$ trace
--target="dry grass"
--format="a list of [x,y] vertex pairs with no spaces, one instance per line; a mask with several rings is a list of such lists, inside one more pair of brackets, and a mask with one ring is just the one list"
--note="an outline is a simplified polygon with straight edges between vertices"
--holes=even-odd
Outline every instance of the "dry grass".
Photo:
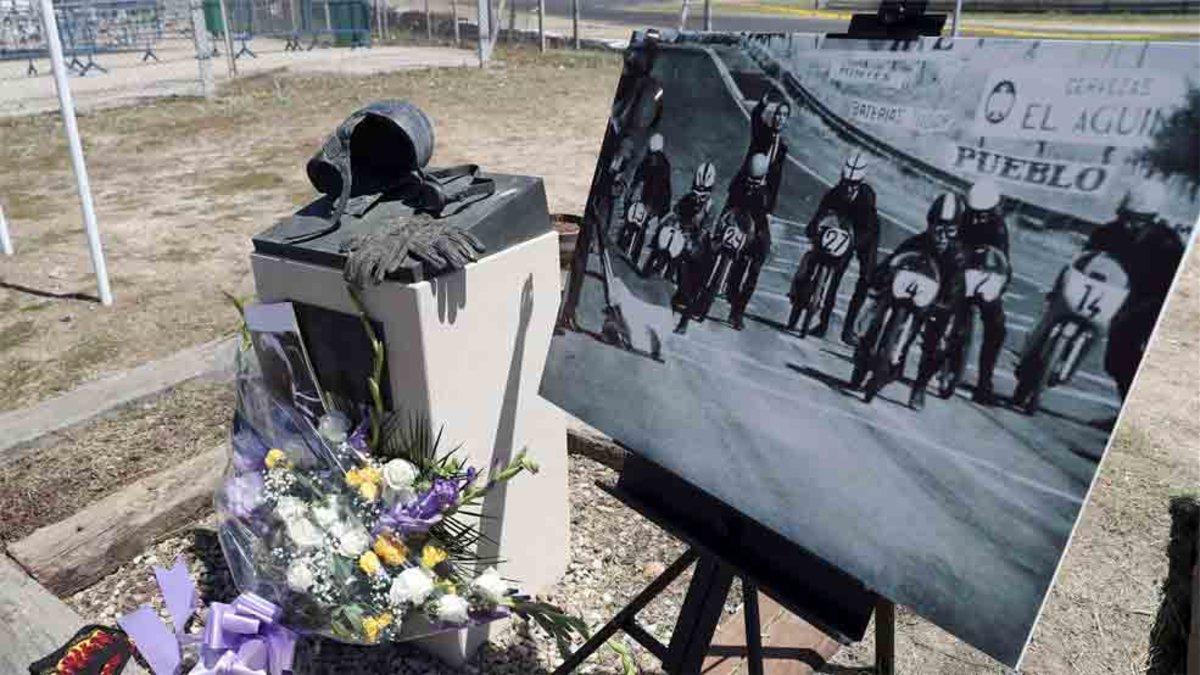
[[[364,78],[268,77],[242,81],[215,101],[173,101],[103,112],[81,119],[117,300],[116,308],[0,288],[0,410],[27,404],[105,371],[128,367],[231,331],[234,319],[220,291],[250,292],[249,237],[311,195],[301,165],[332,126],[357,105],[382,97],[412,98],[438,122],[437,164],[474,160],[495,171],[545,174],[552,210],[580,212],[619,64],[615,56],[532,53],[518,50],[503,53],[504,66],[486,73],[471,69],[416,72]],[[1029,673],[1134,673],[1143,671],[1166,563],[1169,497],[1200,485],[1200,404],[1195,383],[1200,380],[1200,254],[1193,252],[1051,595],[1025,664]],[[202,384],[93,426],[0,477],[0,539],[60,517],[127,481],[210,445],[222,435],[229,407],[228,395]],[[20,171],[0,173],[0,188],[20,252],[0,270],[0,281],[51,293],[90,293],[92,285],[59,124],[51,117],[0,122],[0,145]],[[898,671],[908,673],[1004,672],[992,661],[902,608],[898,636]],[[840,653],[836,663],[854,666],[871,662],[870,639]],[[60,468],[78,466],[66,483]]]
[[249,293],[252,289],[248,263],[249,237],[313,197],[302,166],[330,130],[353,109],[380,98],[408,98],[426,109],[438,125],[437,164],[477,161],[491,171],[546,174],[553,210],[580,211],[620,62],[616,55],[558,53],[542,58],[532,51],[514,50],[502,54],[502,66],[487,71],[471,68],[414,71],[361,78],[260,76],[241,80],[213,101],[175,100],[101,111],[80,120],[116,303],[110,310],[85,299],[53,297],[95,293],[61,126],[53,115],[0,121],[0,143],[11,171],[0,172],[0,190],[18,254],[0,266],[0,410],[27,405],[108,371],[126,368],[232,331],[234,316],[220,292]]
[[216,446],[226,434],[234,403],[229,383],[198,380],[181,385],[162,397],[126,409],[110,418],[96,421],[81,428],[62,432],[41,452],[4,467],[0,474],[0,542],[19,539],[41,526],[58,521],[128,484]]

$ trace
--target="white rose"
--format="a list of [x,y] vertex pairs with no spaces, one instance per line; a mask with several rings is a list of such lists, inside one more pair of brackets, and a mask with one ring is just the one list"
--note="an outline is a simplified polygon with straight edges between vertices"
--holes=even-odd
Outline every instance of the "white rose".
[[300,516],[284,520],[286,531],[290,539],[300,548],[313,548],[319,546],[323,540],[323,534],[307,517]]
[[296,497],[290,495],[281,497],[278,500],[275,509],[276,512],[282,520],[286,521],[302,517],[306,515],[308,508],[304,501]]
[[468,607],[468,602],[462,596],[446,594],[442,596],[438,601],[436,607],[436,615],[438,620],[444,623],[453,624],[466,624],[469,620]]
[[502,579],[495,568],[491,567],[477,577],[472,583],[472,587],[478,596],[489,604],[494,605],[498,604],[507,596],[508,586]]
[[293,590],[299,592],[305,592],[314,584],[315,580],[313,572],[307,563],[299,561],[294,561],[289,567],[287,571],[287,584]]
[[426,600],[434,588],[433,581],[427,572],[420,568],[414,567],[405,570],[395,577],[389,591],[389,599],[394,607],[398,607],[406,603],[410,603],[414,605],[420,605]]
[[338,521],[339,513],[338,503],[333,499],[329,499],[324,504],[313,507],[311,512],[313,520],[322,528],[328,530]]
[[340,413],[335,411],[322,416],[319,421],[317,430],[320,435],[334,445],[339,445],[346,440],[349,429],[349,421],[345,416]]
[[371,547],[372,540],[370,534],[363,526],[339,522],[330,528],[330,533],[336,538],[336,550],[342,555],[349,558],[357,558]]
[[394,504],[405,504],[414,500],[416,495],[413,485],[419,475],[417,467],[404,459],[392,459],[382,467],[382,474],[384,490],[383,495],[386,502]]

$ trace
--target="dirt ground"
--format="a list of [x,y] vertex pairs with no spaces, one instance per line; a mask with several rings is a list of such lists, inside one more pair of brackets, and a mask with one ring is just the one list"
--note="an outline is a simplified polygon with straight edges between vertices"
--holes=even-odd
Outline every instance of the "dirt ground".
[[332,128],[356,107],[380,98],[407,98],[421,105],[437,123],[436,162],[445,165],[471,160],[497,172],[546,174],[552,210],[580,212],[612,88],[619,68],[618,56],[559,53],[538,59],[535,52],[516,51],[495,69],[453,68],[362,77],[266,75],[242,79],[213,101],[179,99],[101,111],[79,118],[116,305],[107,309],[79,296],[96,294],[60,122],[53,114],[0,121],[0,148],[4,148],[7,169],[0,171],[0,191],[17,255],[0,260],[0,409],[19,407],[70,388],[103,372],[126,368],[232,331],[235,315],[221,291],[250,294],[249,237],[315,196],[302,166]]
[[[491,171],[544,174],[552,211],[580,213],[620,63],[616,55],[506,50],[495,69],[458,68],[354,77],[271,73],[239,80],[214,101],[176,100],[99,111],[80,118],[116,302],[108,309],[86,297],[95,293],[60,123],[51,115],[0,121],[0,148],[6,149],[0,191],[18,255],[0,260],[0,410],[22,407],[110,371],[127,368],[233,331],[235,315],[221,293],[250,294],[249,237],[313,196],[302,165],[332,127],[356,106],[384,97],[412,99],[430,113],[438,127],[437,164],[476,161]],[[1194,250],[1179,285],[1036,632],[1025,666],[1030,673],[1134,673],[1143,671],[1166,562],[1169,498],[1200,485],[1200,401],[1195,383],[1200,375],[1200,267]],[[228,402],[204,385],[177,393],[181,415],[172,404],[139,413],[136,408],[54,446],[52,460],[14,466],[0,482],[0,511],[27,509],[0,522],[0,530],[21,531],[56,518],[154,467],[144,461],[184,442],[206,448],[223,433],[224,415],[204,416],[199,430],[186,409],[227,410]],[[994,662],[902,609],[898,637],[899,673],[1004,672]],[[113,477],[100,461],[77,488],[89,496],[57,506],[36,504],[52,495],[29,477],[106,452],[84,438],[139,451],[131,471]],[[835,663],[851,667],[871,661],[871,640],[840,653]]]

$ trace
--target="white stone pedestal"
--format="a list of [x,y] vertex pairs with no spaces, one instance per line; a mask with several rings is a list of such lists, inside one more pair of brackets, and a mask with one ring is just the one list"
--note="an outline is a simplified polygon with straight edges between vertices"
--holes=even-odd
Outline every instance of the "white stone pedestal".
[[[383,325],[393,407],[427,414],[436,429],[444,427],[444,450],[460,445],[474,466],[484,469],[504,463],[523,447],[541,466],[538,475],[521,474],[510,485],[498,487],[485,501],[485,533],[499,544],[481,543],[481,556],[503,558],[499,572],[533,594],[553,584],[566,570],[569,554],[566,441],[564,414],[537,395],[560,298],[557,233],[551,231],[486,257],[461,271],[413,284],[389,282],[363,291],[363,301],[371,318]],[[352,315],[357,313],[339,270],[257,253],[251,259],[260,302],[294,301]],[[489,635],[488,627],[441,634],[417,643],[452,664],[461,665]]]

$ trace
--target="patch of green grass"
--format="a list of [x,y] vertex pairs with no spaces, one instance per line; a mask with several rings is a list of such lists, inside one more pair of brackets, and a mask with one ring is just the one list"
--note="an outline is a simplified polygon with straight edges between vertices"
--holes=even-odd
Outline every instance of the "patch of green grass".
[[0,352],[4,352],[21,345],[33,338],[37,333],[35,322],[31,320],[23,320],[11,324],[0,329]]

